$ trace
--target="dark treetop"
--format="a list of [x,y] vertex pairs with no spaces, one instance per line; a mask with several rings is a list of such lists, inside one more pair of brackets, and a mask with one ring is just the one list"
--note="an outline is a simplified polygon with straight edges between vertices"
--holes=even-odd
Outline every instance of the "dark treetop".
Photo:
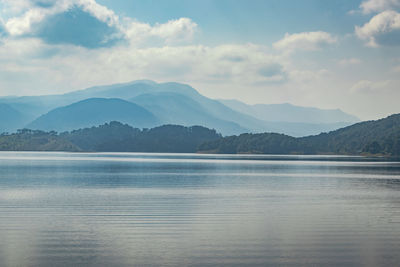
[[393,156],[400,156],[400,114],[395,114],[383,119],[358,123],[332,132],[300,138],[296,138],[281,134],[270,133],[256,134],[242,134],[238,136],[231,136],[202,144],[199,148],[199,151],[217,153],[251,153],[274,154],[343,154],[352,155],[367,154]]
[[211,130],[204,127],[198,126],[187,127],[175,125],[166,125],[150,129],[146,129],[141,130],[115,121],[96,127],[88,128],[65,132],[58,134],[55,132],[46,132],[35,130],[24,129],[12,134],[3,134],[0,138],[0,150],[13,151],[76,151],[121,152],[196,152],[199,145],[204,142],[218,139],[222,137],[215,130]]

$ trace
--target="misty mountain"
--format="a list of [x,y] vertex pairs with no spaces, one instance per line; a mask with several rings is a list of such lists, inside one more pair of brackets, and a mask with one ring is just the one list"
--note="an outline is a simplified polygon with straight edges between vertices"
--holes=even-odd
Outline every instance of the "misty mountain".
[[108,98],[114,98],[129,99],[137,96],[143,94],[147,94],[164,92],[168,92],[182,94],[192,98],[198,96],[202,96],[195,89],[188,85],[184,84],[171,82],[163,83],[157,83],[153,81],[149,80],[138,80],[132,82],[101,86],[97,86],[73,92],[65,94],[64,97],[67,97],[69,99],[83,99],[95,96],[99,97]]
[[167,92],[159,92],[161,93],[147,94],[143,94],[131,99],[131,101],[149,110],[165,124],[177,124],[187,126],[194,125],[201,125],[210,128],[217,129],[224,133],[239,133],[247,130],[234,122],[221,119],[216,117],[199,103],[191,98],[182,94]]
[[142,128],[145,127],[151,127],[158,124],[159,120],[149,111],[135,104],[124,100],[117,99],[91,98],[63,107],[57,108],[41,116],[28,125],[27,128],[32,129],[37,129],[49,131],[51,130],[58,131],[65,131],[93,126],[99,125],[111,121],[117,120],[123,123],[127,123],[136,127]]
[[62,100],[62,95],[45,95],[43,96],[31,96],[13,97],[15,96],[9,97],[4,97],[0,98],[0,103],[6,104],[28,117],[31,121],[33,120],[54,108],[66,105],[67,104],[60,104],[65,102],[68,103],[70,102]]
[[[295,136],[305,136],[322,132],[326,132],[350,125],[352,122],[359,121],[356,117],[345,113],[339,110],[322,110],[314,108],[308,108],[293,106],[289,104],[281,106],[289,106],[293,108],[286,111],[288,117],[293,117],[298,116],[298,121],[294,120],[282,120],[284,119],[265,120],[265,116],[258,116],[249,112],[237,109],[219,101],[208,98],[198,93],[195,89],[188,85],[177,83],[158,83],[147,80],[134,81],[134,82],[94,87],[70,93],[65,95],[68,99],[78,99],[96,96],[97,97],[108,97],[119,98],[134,102],[146,108],[158,117],[162,123],[169,123],[187,125],[197,124],[216,129],[225,135],[236,134],[247,132],[274,132],[283,133]],[[268,113],[270,118],[281,116],[283,110],[275,109]],[[323,114],[328,112],[328,116]],[[332,116],[336,114],[336,119]],[[326,117],[327,121],[323,121]]]
[[[192,118],[192,124],[202,124],[207,116],[211,120],[205,125],[215,128],[224,134],[236,134],[249,131],[253,131],[278,130],[267,127],[263,122],[245,114],[232,110],[221,103],[203,96],[190,86],[184,84],[174,83],[157,83],[146,80],[141,80],[128,83],[117,84],[104,86],[98,86],[61,95],[38,96],[6,98],[0,99],[0,103],[5,102],[15,105],[28,105],[39,108],[30,111],[36,115],[63,106],[69,105],[82,100],[95,97],[108,98],[118,98],[126,100],[130,100],[140,95],[166,93],[178,94],[186,97],[186,100],[190,99],[192,102],[196,102],[195,107],[202,109],[201,114]],[[173,123],[178,124],[183,121],[178,117],[171,117],[166,119],[163,115],[165,123]],[[157,108],[153,105],[156,112],[166,108],[167,104],[163,104]],[[185,101],[181,102],[178,99],[175,104],[180,103],[184,105],[179,109],[186,110]],[[36,123],[32,125],[36,127],[42,127]],[[48,128],[40,128],[43,130],[48,130]],[[86,127],[93,125],[83,125]],[[32,126],[29,123],[27,127]],[[197,119],[202,116],[201,120]],[[170,101],[169,97],[166,101]],[[70,129],[70,125],[66,128]]]
[[281,133],[295,137],[302,137],[311,135],[315,135],[324,132],[328,132],[351,125],[352,123],[348,122],[326,123],[310,123],[288,122],[282,122],[278,121],[276,122],[266,122],[266,124],[273,129],[277,129],[274,131],[267,131],[272,132]]
[[128,99],[138,95],[160,90],[158,84],[154,82],[146,80],[133,81],[135,82],[101,86],[97,86],[64,94],[53,95],[33,96],[9,97],[4,97],[0,98],[0,103],[8,104],[17,110],[24,113],[28,113],[35,117],[35,118],[48,112],[53,109],[60,107],[65,106],[90,98],[115,98]]
[[[119,98],[132,101],[136,97],[142,95],[158,95],[158,107],[154,104],[148,108],[152,113],[155,108],[154,113],[159,113],[160,110],[166,110],[171,103],[172,93],[180,99],[175,100],[171,109],[179,109],[182,111],[188,111],[194,115],[193,111],[187,110],[187,104],[189,100],[201,114],[199,116],[195,115],[190,124],[202,124],[207,113],[211,121],[204,125],[215,128],[224,134],[236,134],[249,131],[267,131],[278,130],[270,127],[262,121],[250,116],[234,110],[215,100],[206,97],[198,93],[195,89],[188,85],[170,82],[168,83],[156,83],[152,81],[144,80],[127,83],[105,86],[98,86],[75,92],[66,95],[67,97],[72,98],[86,97],[95,95],[97,97],[108,97]],[[175,117],[171,116],[167,118],[163,115],[164,120],[161,119],[163,123],[169,123],[180,124],[182,115]],[[165,103],[162,103],[163,96],[159,93],[165,93]],[[171,111],[171,115],[177,115],[175,111]],[[145,96],[140,99],[148,98],[150,96]],[[196,120],[200,117],[204,118],[201,120]],[[145,103],[138,103],[136,98],[135,102],[139,104]],[[182,97],[186,97],[184,101]],[[181,103],[182,107],[178,107]]]
[[331,124],[348,122],[346,123],[352,123],[360,121],[357,117],[346,113],[338,109],[320,109],[312,107],[306,107],[296,106],[288,103],[280,104],[261,104],[249,105],[237,100],[218,100],[227,106],[235,110],[265,121],[272,122],[289,122],[298,123],[321,124]]
[[[99,102],[92,112],[87,111],[85,117],[81,119],[79,123],[72,123],[74,115],[60,114],[64,112],[72,112],[68,109],[57,110],[59,108],[71,105],[92,98],[116,98],[134,103],[145,109],[156,117],[146,123],[133,121],[125,117],[111,116],[112,119],[130,123],[136,127],[143,125],[151,127],[161,124],[203,125],[215,129],[225,135],[239,134],[246,132],[275,132],[289,134],[295,136],[303,136],[325,132],[349,125],[349,121],[352,116],[339,111],[333,115],[322,116],[323,111],[317,109],[297,107],[289,105],[292,109],[284,112],[276,108],[265,111],[255,108],[250,108],[237,100],[233,106],[232,101],[219,101],[208,98],[202,95],[189,85],[177,83],[157,83],[146,79],[133,82],[93,87],[60,95],[9,97],[0,98],[0,103],[4,103],[21,113],[30,116],[31,124],[26,123],[18,125],[18,128],[29,127],[45,130],[52,128],[62,129],[70,129],[78,127],[90,127],[107,121],[107,116],[100,121],[98,110],[111,110],[108,106],[101,107]],[[67,126],[59,128],[65,117]],[[54,117],[56,113],[59,121]],[[94,117],[90,120],[89,115]]]
[[27,123],[27,117],[22,113],[15,109],[9,105],[0,103],[0,133],[3,132],[9,132],[17,130],[20,127],[26,123]]

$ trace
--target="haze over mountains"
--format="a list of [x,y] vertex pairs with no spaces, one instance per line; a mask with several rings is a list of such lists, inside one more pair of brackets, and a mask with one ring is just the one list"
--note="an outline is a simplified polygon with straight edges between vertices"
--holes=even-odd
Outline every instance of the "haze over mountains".
[[321,109],[310,107],[302,107],[293,105],[288,103],[278,104],[261,104],[249,105],[236,100],[225,100],[221,99],[220,102],[233,109],[265,121],[276,122],[283,122],[305,123],[303,122],[312,123],[324,123],[351,122],[360,121],[357,117],[346,113],[338,109]]
[[29,121],[23,114],[14,108],[9,105],[0,103],[0,132],[8,129],[14,129],[21,126]]
[[49,131],[53,130],[62,131],[66,131],[99,125],[109,121],[114,121],[114,120],[132,125],[136,125],[136,127],[143,128],[150,127],[161,122],[149,111],[135,104],[121,99],[113,98],[90,98],[72,104],[67,106],[56,108],[34,120],[34,121],[27,125],[27,128],[44,130]]
[[18,97],[6,97],[0,98],[0,132],[12,131],[23,128],[51,131],[66,131],[75,129],[95,126],[112,121],[118,121],[129,124],[138,128],[148,128],[166,124],[177,124],[185,126],[199,125],[215,129],[224,135],[238,134],[248,132],[256,133],[261,132],[273,132],[282,133],[294,136],[304,136],[333,130],[357,122],[358,118],[338,110],[323,110],[315,108],[298,107],[288,104],[266,105],[248,105],[236,100],[216,100],[205,97],[188,85],[177,83],[158,83],[146,80],[141,80],[128,83],[94,87],[61,95],[30,96]]

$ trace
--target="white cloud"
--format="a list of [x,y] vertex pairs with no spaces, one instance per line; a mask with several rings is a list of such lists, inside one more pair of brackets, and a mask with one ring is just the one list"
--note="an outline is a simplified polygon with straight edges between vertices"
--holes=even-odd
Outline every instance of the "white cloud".
[[101,21],[107,23],[109,27],[110,26],[117,26],[119,23],[119,17],[111,10],[106,7],[99,4],[94,0],[78,0],[78,6],[82,6],[84,11],[88,12]]
[[364,14],[374,13],[381,12],[387,10],[400,8],[400,0],[367,0],[365,1],[364,1],[360,4],[360,8]]
[[[200,45],[145,47],[141,48],[126,44],[122,44],[112,47],[96,49],[89,49],[68,45],[49,45],[37,38],[25,39],[7,39],[5,43],[0,46],[0,59],[3,71],[12,72],[21,75],[20,80],[6,81],[0,82],[0,88],[16,88],[23,83],[30,84],[32,88],[41,88],[43,91],[37,93],[48,93],[56,87],[61,91],[82,88],[98,84],[112,83],[147,78],[157,80],[183,81],[221,84],[222,83],[244,85],[259,83],[263,84],[285,82],[287,78],[287,71],[283,59],[278,56],[269,54],[265,47],[251,44],[243,45],[223,45],[212,47]],[[56,48],[57,52],[50,56],[45,52]],[[43,51],[44,56],[38,56]]]
[[3,6],[2,7],[2,13],[8,14],[9,13],[13,14],[17,14],[27,10],[27,9],[32,7],[33,1],[29,0],[0,0],[0,2]]
[[318,70],[313,70],[315,71],[309,70],[294,70],[290,72],[290,78],[295,82],[297,82],[303,84],[308,84],[313,83],[318,80],[319,81],[323,81],[330,75],[332,75],[332,73],[326,69],[320,69]]
[[360,59],[356,58],[346,58],[342,59],[338,61],[337,61],[339,65],[346,66],[351,65],[355,65],[360,64],[363,62]]
[[32,24],[37,23],[43,20],[47,15],[51,13],[50,10],[38,9],[30,9],[21,16],[19,17],[14,17],[7,20],[5,24],[5,28],[8,32],[10,34],[14,36],[17,35],[21,35],[30,32]]
[[7,32],[12,36],[20,36],[34,32],[34,27],[50,16],[64,12],[74,7],[79,7],[84,11],[90,14],[102,22],[106,23],[108,26],[116,28],[124,38],[135,44],[146,44],[150,42],[162,44],[174,44],[188,42],[192,40],[197,29],[198,25],[189,18],[182,18],[152,25],[136,21],[125,17],[121,18],[108,8],[99,4],[94,0],[58,0],[50,1],[48,5],[37,5],[34,0],[17,0],[9,1],[3,0],[6,6],[6,12],[9,18],[5,20],[4,27]]
[[194,34],[197,27],[197,24],[192,21],[191,19],[187,18],[181,18],[177,20],[171,20],[166,23],[162,24],[157,24],[151,29],[151,34],[161,37],[165,39],[167,43],[178,41],[183,40],[181,41],[191,40]]
[[314,32],[305,32],[292,34],[286,33],[284,38],[277,42],[273,44],[276,49],[282,50],[286,50],[290,51],[298,49],[301,50],[316,50],[320,49],[325,46],[336,43],[337,39],[330,34],[326,32],[320,31]]
[[32,28],[35,24],[39,23],[49,16],[67,11],[69,9],[75,6],[81,7],[85,11],[89,13],[101,21],[108,24],[110,26],[118,26],[119,17],[111,10],[99,4],[94,0],[59,0],[49,1],[48,5],[38,5],[38,1],[20,0],[2,0],[6,6],[6,13],[8,12],[9,17],[5,23],[5,27],[9,34],[16,36],[26,34],[31,32]]
[[373,84],[373,82],[368,80],[361,80],[357,82],[350,88],[351,93],[352,92],[357,92],[361,91],[370,90]]
[[368,22],[361,27],[357,26],[355,28],[355,33],[359,38],[367,41],[367,45],[372,47],[376,47],[380,45],[400,45],[400,13],[393,11],[385,11],[376,15]]
[[[383,115],[397,111],[398,104],[394,99],[400,94],[395,91],[397,80],[380,84],[369,81],[356,83],[352,91],[348,90],[349,86],[328,69],[316,66],[309,68],[297,65],[291,57],[264,46],[252,44],[236,45],[228,44],[215,46],[195,45],[183,45],[175,46],[169,45],[153,47],[138,47],[128,43],[121,43],[115,46],[92,49],[65,44],[50,45],[37,38],[6,38],[0,46],[0,95],[21,95],[61,93],[97,85],[126,82],[138,79],[150,79],[161,82],[170,81],[189,83],[206,96],[217,98],[230,97],[253,103],[269,103],[290,102],[302,105],[310,105],[331,108],[343,108],[355,113],[361,112],[370,116],[378,116],[376,110],[372,113],[370,106],[374,99],[378,98],[381,103],[391,102],[381,105]],[[372,100],[366,96],[373,95]]]
[[382,93],[382,91],[393,89],[398,83],[398,81],[391,80],[387,80],[375,82],[368,80],[361,80],[357,82],[350,88],[350,92],[355,93]]
[[150,42],[154,45],[157,41],[161,41],[161,44],[173,44],[189,42],[193,39],[195,32],[197,31],[198,25],[189,18],[182,18],[175,20],[171,20],[163,24],[158,23],[153,26],[149,24],[135,21],[126,18],[124,22],[120,27],[121,32],[125,35],[125,38],[129,40],[133,45],[144,44]]
[[393,73],[400,73],[400,65],[393,67],[392,70]]

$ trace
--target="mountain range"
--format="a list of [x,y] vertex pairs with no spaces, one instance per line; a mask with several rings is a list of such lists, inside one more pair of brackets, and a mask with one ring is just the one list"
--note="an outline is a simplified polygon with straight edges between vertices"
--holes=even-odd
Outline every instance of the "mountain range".
[[153,114],[146,109],[134,103],[116,98],[90,98],[62,107],[56,108],[41,116],[27,125],[27,128],[32,129],[38,129],[48,131],[54,130],[61,131],[66,131],[83,128],[90,126],[96,126],[109,121],[116,121],[133,125],[140,128],[144,128],[159,124],[160,122]]
[[0,97],[0,132],[11,132],[24,128],[51,131],[66,131],[74,129],[96,126],[111,121],[119,121],[140,128],[154,127],[165,124],[177,124],[185,126],[200,125],[217,130],[224,135],[228,135],[245,133],[276,132],[296,136],[305,136],[334,130],[359,121],[356,117],[338,110],[326,110],[308,107],[301,107],[288,104],[264,105],[248,105],[237,100],[215,100],[202,95],[189,85],[178,83],[157,83],[146,79],[133,82],[93,87],[64,94],[56,95],[9,97]]

